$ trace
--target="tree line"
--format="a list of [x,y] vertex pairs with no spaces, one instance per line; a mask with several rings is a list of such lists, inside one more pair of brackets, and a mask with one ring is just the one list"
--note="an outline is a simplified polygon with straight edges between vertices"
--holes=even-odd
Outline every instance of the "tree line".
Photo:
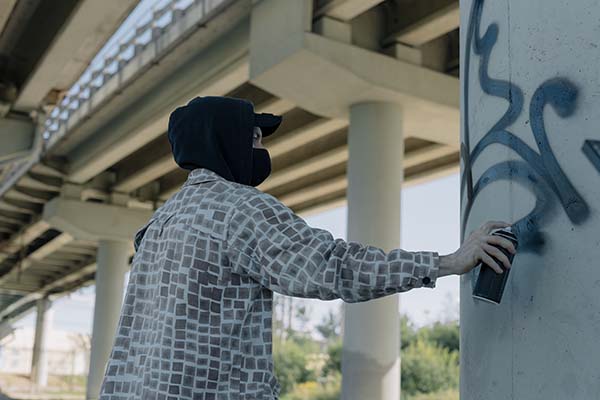
[[[274,334],[273,352],[275,372],[281,386],[281,400],[336,400],[340,398],[341,384],[342,339],[341,330],[341,309],[337,312],[330,311],[315,328],[321,339],[315,339],[305,328],[309,317],[307,308],[296,300],[296,308],[289,302],[290,298],[280,297],[276,302],[273,322]],[[401,354],[401,394],[403,400],[458,400],[459,368],[459,321],[440,322],[417,328],[407,316],[402,315],[400,321],[401,336],[399,343]],[[291,327],[292,311],[299,322],[299,327]]]

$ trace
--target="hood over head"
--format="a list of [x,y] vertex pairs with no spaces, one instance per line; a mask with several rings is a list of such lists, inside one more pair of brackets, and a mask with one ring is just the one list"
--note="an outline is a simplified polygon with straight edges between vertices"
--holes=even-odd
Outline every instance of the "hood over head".
[[193,98],[184,106],[176,108],[169,117],[168,130],[168,137],[176,163],[182,168],[190,170],[198,168],[207,168],[217,173],[228,180],[248,185],[256,184],[256,176],[253,180],[253,165],[256,166],[256,160],[252,160],[255,153],[253,147],[253,131],[255,126],[260,126],[264,137],[271,135],[280,125],[282,117],[271,114],[256,114],[252,103],[246,100],[229,97],[207,96]]

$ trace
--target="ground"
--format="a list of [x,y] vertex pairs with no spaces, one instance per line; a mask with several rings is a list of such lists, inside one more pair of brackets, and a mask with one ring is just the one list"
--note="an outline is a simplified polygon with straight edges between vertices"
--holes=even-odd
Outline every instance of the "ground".
[[33,388],[27,375],[0,373],[0,400],[81,400],[85,399],[86,380],[86,376],[71,376],[49,375],[48,380],[48,386],[42,390],[37,391]]

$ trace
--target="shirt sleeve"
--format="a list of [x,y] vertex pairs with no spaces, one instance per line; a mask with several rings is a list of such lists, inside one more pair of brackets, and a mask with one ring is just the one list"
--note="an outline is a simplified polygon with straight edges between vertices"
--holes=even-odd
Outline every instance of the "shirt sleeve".
[[272,291],[289,296],[330,300],[339,298],[348,303],[361,302],[420,287],[435,288],[439,267],[439,253],[430,251],[409,252],[398,248],[388,252],[377,247],[333,237],[329,231],[309,226],[305,221],[272,195],[261,192],[241,201],[231,212],[225,247],[233,272],[249,276]]

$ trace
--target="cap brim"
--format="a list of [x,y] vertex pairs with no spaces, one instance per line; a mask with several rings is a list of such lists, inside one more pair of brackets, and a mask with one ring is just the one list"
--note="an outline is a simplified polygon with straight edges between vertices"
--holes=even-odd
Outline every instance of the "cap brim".
[[265,137],[270,135],[275,132],[280,125],[282,121],[282,117],[276,115],[265,113],[255,113],[255,126],[260,127],[262,132],[262,136]]

